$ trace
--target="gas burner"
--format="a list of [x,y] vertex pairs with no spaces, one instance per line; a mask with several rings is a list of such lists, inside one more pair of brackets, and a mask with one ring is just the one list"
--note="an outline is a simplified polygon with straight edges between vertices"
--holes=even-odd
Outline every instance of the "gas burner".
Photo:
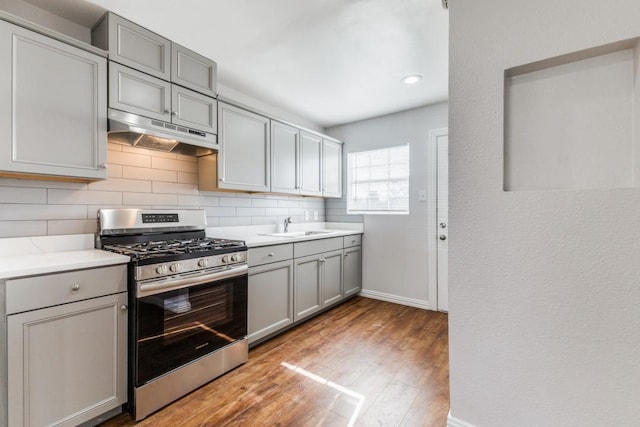
[[144,260],[148,259],[175,255],[192,254],[204,254],[208,255],[222,253],[231,250],[242,250],[246,244],[242,241],[203,237],[198,238],[155,240],[141,242],[110,244],[104,245],[103,249],[130,256],[135,260]]

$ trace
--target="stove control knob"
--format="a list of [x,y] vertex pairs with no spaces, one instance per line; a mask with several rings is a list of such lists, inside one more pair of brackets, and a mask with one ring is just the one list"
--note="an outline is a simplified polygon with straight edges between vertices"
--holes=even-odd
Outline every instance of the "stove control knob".
[[181,264],[177,263],[176,264],[172,264],[170,267],[170,271],[174,273],[177,272],[179,272],[181,269]]
[[159,265],[155,270],[157,274],[166,274],[167,270],[167,267],[164,265]]
[[239,256],[236,254],[235,254],[231,256],[231,261],[233,262],[237,262],[239,260]]
[[201,267],[206,267],[208,264],[208,259],[204,258],[198,261],[198,266]]
[[222,263],[226,263],[225,264],[229,262],[229,256],[226,255],[222,257]]

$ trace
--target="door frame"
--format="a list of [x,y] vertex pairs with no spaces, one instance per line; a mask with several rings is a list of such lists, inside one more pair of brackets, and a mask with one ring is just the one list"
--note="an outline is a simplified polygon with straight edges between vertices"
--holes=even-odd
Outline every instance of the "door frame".
[[430,299],[433,310],[440,311],[448,311],[439,306],[438,300],[439,286],[449,286],[445,283],[439,283],[438,276],[438,219],[437,204],[438,182],[438,139],[443,136],[448,136],[449,132],[449,128],[432,129],[429,133],[428,145],[427,186],[427,194],[428,212],[427,216],[428,224],[428,252],[428,283]]

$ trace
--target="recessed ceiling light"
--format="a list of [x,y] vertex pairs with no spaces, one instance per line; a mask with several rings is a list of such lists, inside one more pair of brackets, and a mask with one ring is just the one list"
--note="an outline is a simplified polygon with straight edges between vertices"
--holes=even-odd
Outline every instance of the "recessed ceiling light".
[[402,82],[409,85],[412,84],[414,84],[422,80],[422,76],[418,74],[413,74],[415,75],[409,75],[403,78],[402,77]]

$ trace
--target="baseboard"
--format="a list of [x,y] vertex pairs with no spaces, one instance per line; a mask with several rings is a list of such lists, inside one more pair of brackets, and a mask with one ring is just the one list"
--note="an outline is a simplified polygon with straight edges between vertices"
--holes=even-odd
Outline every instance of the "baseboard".
[[427,301],[403,297],[385,293],[362,289],[358,295],[365,297],[399,304],[418,308],[430,310],[436,309],[430,305]]
[[453,417],[452,417],[450,411],[447,418],[447,427],[475,427],[475,426],[471,424]]

